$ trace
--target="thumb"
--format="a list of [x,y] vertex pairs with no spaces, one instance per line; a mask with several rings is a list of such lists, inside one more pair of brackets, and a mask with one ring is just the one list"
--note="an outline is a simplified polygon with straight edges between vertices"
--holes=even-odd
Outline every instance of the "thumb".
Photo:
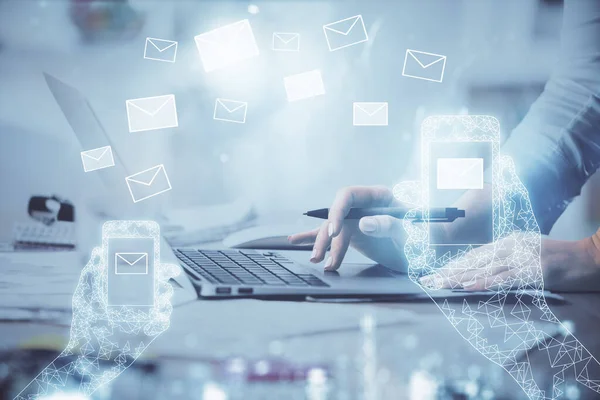
[[420,182],[416,181],[404,181],[397,184],[393,187],[393,194],[396,199],[397,200],[405,204],[416,206],[420,205],[421,201],[421,187]]
[[359,222],[359,229],[366,235],[376,237],[381,237],[398,238],[403,234],[402,227],[402,220],[389,216],[385,216],[370,216],[361,218]]

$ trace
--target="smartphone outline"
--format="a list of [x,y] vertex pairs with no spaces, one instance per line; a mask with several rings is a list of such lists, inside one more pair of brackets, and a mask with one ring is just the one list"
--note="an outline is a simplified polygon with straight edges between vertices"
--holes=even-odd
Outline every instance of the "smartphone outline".
[[[130,315],[131,311],[135,311],[136,319],[140,320],[140,312],[145,313],[147,318],[150,318],[150,312],[156,305],[158,290],[157,269],[160,262],[160,229],[158,224],[153,221],[108,221],[103,224],[102,233],[103,243],[102,245],[103,255],[106,265],[104,276],[103,293],[108,312],[111,319],[124,319],[126,315]],[[109,274],[114,272],[114,276],[118,276],[117,272],[117,265],[111,261],[111,240],[115,239],[151,239],[153,256],[152,262],[152,266],[148,266],[150,276],[152,280],[152,304],[140,305],[113,305],[109,304]]]
[[[494,243],[497,239],[496,229],[498,225],[499,211],[498,186],[500,169],[499,165],[500,159],[500,131],[499,122],[495,117],[482,115],[445,115],[428,117],[421,123],[421,150],[422,154],[421,169],[422,186],[421,193],[424,208],[423,213],[426,221],[428,221],[430,205],[430,188],[433,178],[438,176],[431,171],[431,143],[491,143],[491,188],[492,192],[491,211],[491,238]],[[453,246],[457,248],[468,248],[488,243],[431,243],[431,224],[426,222],[428,235],[428,247],[436,247]],[[465,210],[467,215],[470,210]]]

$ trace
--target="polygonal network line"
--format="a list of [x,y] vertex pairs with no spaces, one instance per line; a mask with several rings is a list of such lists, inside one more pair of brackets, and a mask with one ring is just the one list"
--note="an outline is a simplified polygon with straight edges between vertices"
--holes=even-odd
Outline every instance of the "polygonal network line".
[[108,221],[103,226],[103,248],[93,248],[90,260],[83,270],[74,294],[72,303],[73,317],[69,341],[66,347],[54,361],[37,375],[34,379],[15,399],[30,400],[53,394],[71,392],[90,396],[95,391],[115,378],[131,365],[158,336],[168,329],[172,310],[171,299],[174,290],[168,280],[179,273],[180,269],[177,265],[160,264],[160,250],[158,246],[154,247],[154,258],[156,267],[154,275],[154,305],[144,311],[136,307],[108,305],[108,267],[107,252],[108,240],[116,234],[119,238],[133,239],[144,238],[160,238],[159,227],[154,221]]
[[[448,320],[464,339],[489,360],[501,366],[520,386],[531,400],[563,398],[566,372],[582,385],[600,393],[600,364],[590,353],[552,313],[543,295],[544,286],[541,265],[541,234],[533,212],[528,192],[516,174],[512,159],[506,156],[499,156],[499,139],[492,143],[493,162],[492,177],[494,243],[476,248],[470,246],[457,251],[449,251],[439,254],[430,246],[428,222],[413,223],[412,218],[421,211],[428,216],[429,190],[427,183],[416,189],[414,185],[398,185],[405,193],[395,195],[409,199],[420,198],[420,206],[408,214],[402,223],[408,235],[404,251],[409,262],[409,276],[418,285],[420,276],[434,274],[432,287],[421,286],[429,295],[444,283],[454,288],[462,288],[465,277],[485,279],[485,289],[491,293],[486,301],[474,301],[466,297],[460,305],[432,298]],[[495,118],[488,116],[460,116],[439,116],[427,118],[422,125],[423,143],[433,140],[453,142],[488,142],[499,137],[499,123]],[[548,365],[553,372],[552,393],[546,393],[536,381],[532,364],[529,360],[529,351],[536,348],[548,355]],[[422,176],[429,176],[429,146],[422,146]],[[514,305],[505,304],[509,294],[513,296]],[[501,341],[495,340],[498,330],[504,334]],[[541,312],[539,317],[531,313],[535,308]],[[563,335],[555,335],[559,328]],[[536,322],[545,328],[538,329]]]

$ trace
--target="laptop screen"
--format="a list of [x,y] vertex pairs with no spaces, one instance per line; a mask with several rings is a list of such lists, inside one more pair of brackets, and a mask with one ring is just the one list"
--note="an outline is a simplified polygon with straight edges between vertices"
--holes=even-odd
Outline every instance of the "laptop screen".
[[131,202],[125,179],[129,174],[117,150],[110,139],[87,99],[80,91],[49,74],[44,73],[45,79],[52,94],[72,129],[83,151],[102,148],[107,146],[111,147],[114,160],[114,166],[95,171],[94,174],[99,176],[104,184],[102,192],[110,197],[115,198],[121,212],[126,210]]

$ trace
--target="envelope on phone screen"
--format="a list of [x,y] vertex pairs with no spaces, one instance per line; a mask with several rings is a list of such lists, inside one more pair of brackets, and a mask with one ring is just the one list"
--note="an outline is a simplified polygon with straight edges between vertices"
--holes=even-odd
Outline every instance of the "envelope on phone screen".
[[148,274],[148,253],[124,252],[115,252],[115,274],[120,275],[143,275]]
[[483,189],[484,165],[483,158],[439,158],[437,161],[437,189],[458,190],[479,189]]
[[172,189],[169,178],[163,165],[161,164],[156,166],[132,175],[125,178],[128,187],[134,203],[142,201]]

